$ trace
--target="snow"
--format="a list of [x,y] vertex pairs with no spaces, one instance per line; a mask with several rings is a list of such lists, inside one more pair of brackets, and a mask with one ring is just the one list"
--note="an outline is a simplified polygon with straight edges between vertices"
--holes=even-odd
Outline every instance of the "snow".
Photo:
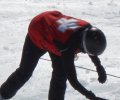
[[[63,0],[0,0],[0,86],[7,78],[19,65],[20,59],[21,59],[22,47],[24,43],[25,36],[27,33],[27,29],[30,22],[33,17],[38,14],[45,11],[50,10],[58,10],[65,14],[86,20],[103,30],[107,38],[107,48],[103,55],[100,56],[102,63],[104,66],[108,74],[117,75],[115,76],[120,76],[120,54],[119,49],[120,51],[120,44],[119,46],[120,40],[120,33],[119,35],[120,29],[120,1],[118,0]],[[51,62],[42,60],[40,60],[35,70],[33,75],[29,81],[25,84],[11,100],[47,100],[49,85],[52,70],[51,66]],[[120,79],[114,77],[108,76],[108,81],[104,84],[100,84],[97,80],[97,73],[81,69],[76,68],[77,70],[78,78],[81,83],[88,89],[92,90],[96,95],[102,97],[107,98],[110,100],[120,100]],[[71,87],[69,83],[68,83],[66,95],[65,96],[65,100],[86,100],[86,98]],[[96,70],[93,64],[87,56],[83,54],[79,54],[79,59],[75,62],[77,66],[80,66],[92,69]],[[50,59],[47,53],[43,57],[43,58]]]

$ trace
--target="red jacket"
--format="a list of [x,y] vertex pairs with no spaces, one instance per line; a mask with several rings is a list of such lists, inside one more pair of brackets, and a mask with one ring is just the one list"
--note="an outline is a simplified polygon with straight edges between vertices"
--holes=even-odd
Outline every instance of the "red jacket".
[[55,45],[53,41],[56,40],[64,44],[64,43],[68,42],[67,41],[74,32],[78,29],[85,26],[85,25],[89,24],[89,23],[83,20],[75,18],[65,15],[64,15],[61,13],[57,11],[48,11],[46,12],[45,12],[41,14],[40,14],[33,18],[29,26],[28,33],[30,37],[30,38],[35,45],[41,49],[48,51],[57,55],[60,56],[61,54],[58,49]]

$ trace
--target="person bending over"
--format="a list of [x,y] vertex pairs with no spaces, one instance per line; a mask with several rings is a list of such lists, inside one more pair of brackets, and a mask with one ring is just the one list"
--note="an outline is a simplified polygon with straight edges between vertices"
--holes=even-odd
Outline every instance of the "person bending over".
[[1,86],[0,88],[0,92],[1,100],[9,99],[13,97],[17,92],[30,78],[41,56],[43,56],[47,51],[52,61],[52,68],[53,68],[49,91],[48,100],[64,100],[64,97],[66,89],[66,81],[68,80],[72,87],[79,92],[91,100],[100,100],[96,96],[92,91],[88,90],[78,81],[74,62],[74,58],[77,53],[84,53],[88,55],[96,67],[96,69],[98,73],[98,80],[100,83],[104,83],[107,79],[106,72],[104,68],[101,64],[100,60],[98,56],[102,54],[104,51],[106,47],[106,38],[104,34],[101,30],[96,27],[93,26],[88,22],[84,20],[66,15],[65,15],[58,11],[46,11],[34,17],[31,21],[28,29],[28,33],[26,36],[25,42],[23,47],[23,51],[21,61],[19,66],[8,78]]

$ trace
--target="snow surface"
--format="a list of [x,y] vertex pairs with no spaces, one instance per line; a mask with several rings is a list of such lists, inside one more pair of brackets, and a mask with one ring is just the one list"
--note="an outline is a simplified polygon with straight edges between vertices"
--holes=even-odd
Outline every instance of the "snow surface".
[[[106,69],[107,73],[112,74],[118,76],[120,76],[120,66],[119,68],[120,62],[120,44],[119,46],[120,40],[120,1],[118,0],[0,0],[0,86],[7,78],[18,66],[21,58],[22,48],[24,41],[25,36],[27,33],[27,29],[30,22],[33,17],[38,14],[45,11],[50,10],[58,10],[65,14],[86,20],[98,27],[104,31],[107,38],[107,48],[103,55],[100,56],[102,63]],[[11,100],[47,100],[49,85],[52,70],[51,66],[51,62],[40,60],[36,68],[32,77],[18,92]],[[81,83],[88,89],[92,90],[96,95],[102,97],[107,98],[110,100],[120,100],[120,79],[114,77],[108,76],[108,81],[104,84],[100,84],[97,80],[97,73],[76,68],[77,70],[78,78]],[[67,90],[65,98],[65,100],[87,100],[84,96],[79,93],[72,88],[68,82]],[[87,55],[81,54],[79,54],[79,59],[75,62],[77,66],[80,66],[88,68],[95,69],[94,65],[91,62]],[[48,55],[49,54],[47,54],[42,57],[45,58],[50,59]]]

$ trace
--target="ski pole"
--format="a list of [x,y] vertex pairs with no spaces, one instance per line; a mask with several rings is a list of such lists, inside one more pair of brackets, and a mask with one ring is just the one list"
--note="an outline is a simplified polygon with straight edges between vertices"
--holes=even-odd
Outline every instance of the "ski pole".
[[[94,72],[98,72],[96,71],[91,69],[78,66],[75,67],[87,70]],[[118,78],[120,78],[119,76],[114,75],[110,74],[106,74],[106,75]]]
[[[75,66],[78,68],[91,71],[94,72],[98,72],[96,71],[91,69],[78,66]],[[114,75],[110,74],[106,74],[106,75],[117,78],[120,78],[119,76]],[[43,58],[39,58],[46,61],[51,61],[51,60]]]

